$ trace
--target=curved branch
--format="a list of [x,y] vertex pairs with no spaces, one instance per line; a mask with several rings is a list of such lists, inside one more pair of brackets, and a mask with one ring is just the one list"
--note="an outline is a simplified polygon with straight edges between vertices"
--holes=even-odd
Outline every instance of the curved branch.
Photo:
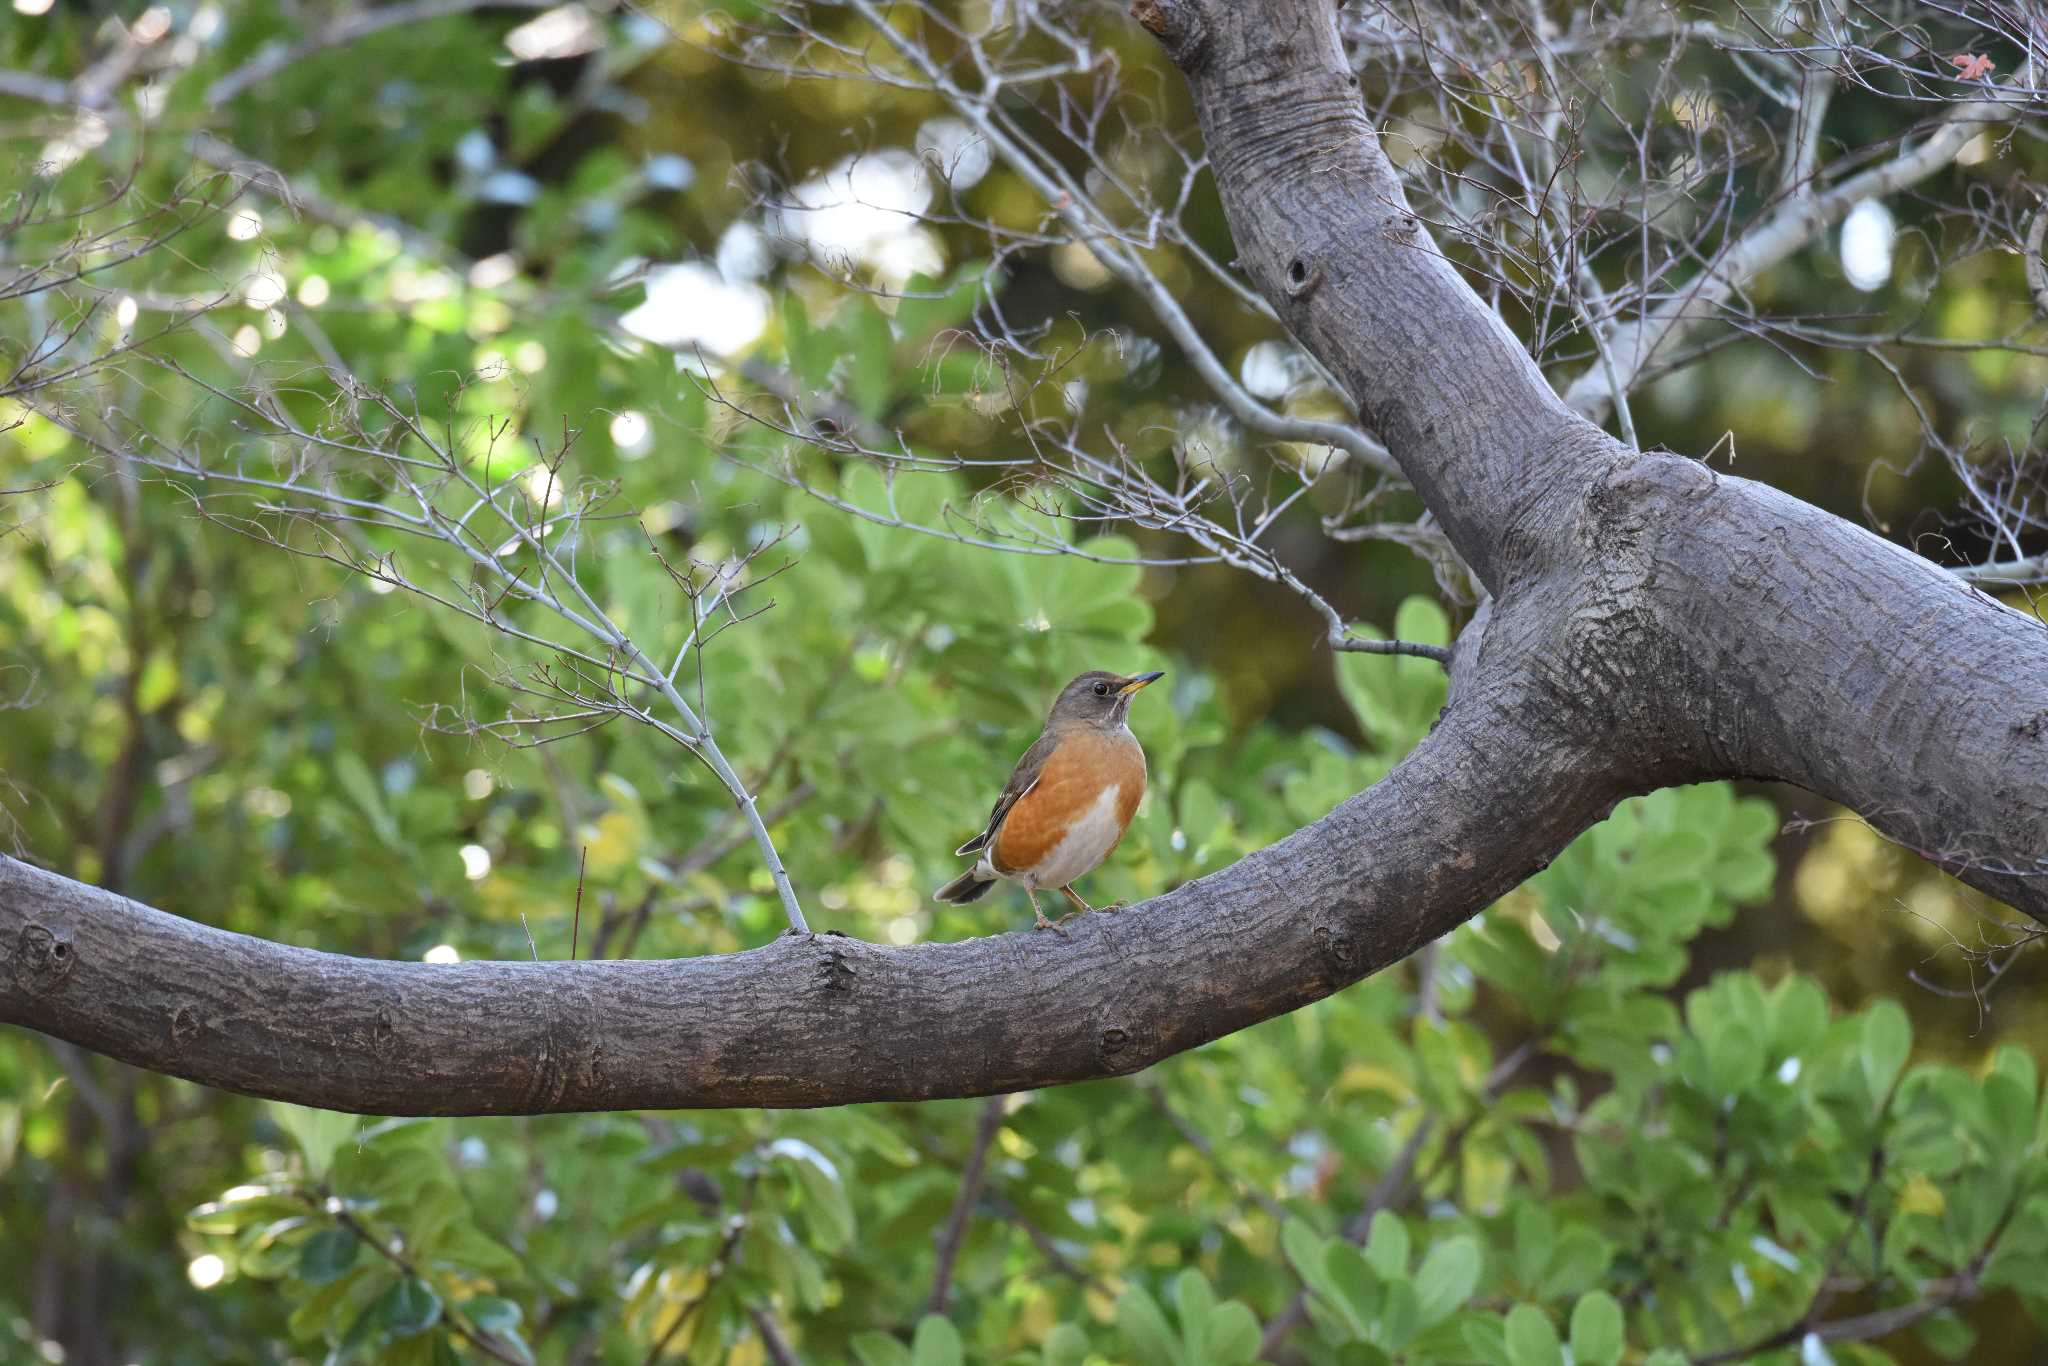
[[1618,797],[1601,746],[1513,725],[1528,701],[1482,674],[1447,710],[1435,733],[1385,779],[1310,827],[1215,874],[1124,912],[1082,917],[1065,937],[1023,931],[956,943],[887,947],[833,935],[791,935],[751,952],[670,961],[401,963],[359,959],[286,946],[198,924],[12,860],[0,858],[0,1018],[148,1068],[243,1093],[374,1114],[529,1113],[602,1109],[817,1105],[991,1094],[1121,1074],[1333,993],[1448,931],[1541,867]]

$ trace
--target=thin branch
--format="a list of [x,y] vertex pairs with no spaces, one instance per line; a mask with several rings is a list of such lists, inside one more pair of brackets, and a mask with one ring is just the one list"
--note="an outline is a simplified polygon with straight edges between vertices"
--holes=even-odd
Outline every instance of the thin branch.
[[1366,467],[1398,478],[1401,471],[1383,446],[1358,429],[1340,424],[1283,416],[1260,403],[1227,371],[1173,294],[1127,245],[1080,184],[1057,169],[1050,157],[1034,157],[995,116],[993,99],[969,94],[951,79],[927,51],[901,32],[874,0],[851,0],[852,7],[986,140],[997,155],[1044,200],[1107,269],[1144,298],[1196,370],[1236,418],[1273,439],[1318,444],[1341,450]]
[[[1618,358],[1624,386],[1632,389],[1641,373],[1656,359],[1659,349],[1696,323],[1708,319],[1748,282],[1787,259],[1865,200],[1882,198],[1920,182],[1948,166],[1979,131],[2012,122],[2021,109],[2007,102],[1973,100],[1954,107],[1918,142],[1905,147],[1895,157],[1818,191],[1807,181],[1787,201],[1736,239],[1702,274],[1638,320],[1615,324],[1608,334],[1608,346]],[[1566,391],[1566,403],[1594,420],[1604,416],[1611,399],[1599,373],[1582,374]]]
[[801,1362],[780,1325],[768,1311],[758,1304],[748,1304],[746,1312],[761,1340],[766,1357],[776,1366],[801,1366]]
[[926,1309],[927,1314],[944,1314],[951,1294],[954,1268],[983,1185],[989,1149],[1006,1113],[1008,1097],[999,1095],[990,1098],[982,1106],[967,1160],[962,1169],[959,1189],[949,1214],[937,1237],[935,1273]]

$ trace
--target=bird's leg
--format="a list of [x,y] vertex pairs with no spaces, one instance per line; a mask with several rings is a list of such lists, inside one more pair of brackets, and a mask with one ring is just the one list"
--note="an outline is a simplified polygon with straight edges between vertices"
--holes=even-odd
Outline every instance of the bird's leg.
[[1067,933],[1060,927],[1064,922],[1064,918],[1060,921],[1051,921],[1045,917],[1036,899],[1036,889],[1027,885],[1025,889],[1034,911],[1035,920],[1034,929],[1051,929],[1065,938]]
[[1069,885],[1059,889],[1062,893],[1077,909],[1062,917],[1058,923],[1062,924],[1080,914],[1097,911],[1109,913],[1122,909],[1127,903],[1120,900],[1100,908],[1090,906]]
[[[1063,924],[1079,915],[1097,910],[1080,897],[1069,884],[1060,888],[1061,893],[1077,908],[1061,918],[1058,924]],[[1117,903],[1117,905],[1099,909],[1114,911],[1123,903]]]

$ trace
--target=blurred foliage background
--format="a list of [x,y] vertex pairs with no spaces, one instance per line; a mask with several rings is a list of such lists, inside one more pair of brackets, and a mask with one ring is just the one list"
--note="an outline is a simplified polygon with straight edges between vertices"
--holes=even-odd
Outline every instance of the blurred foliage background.
[[[1252,458],[1143,307],[1083,252],[1014,257],[994,277],[971,229],[918,219],[937,173],[993,220],[1030,221],[1040,206],[927,95],[858,81],[793,83],[719,55],[720,9],[446,8],[232,81],[345,10],[224,0],[153,7],[18,0],[0,25],[9,265],[90,246],[87,292],[23,291],[0,302],[0,698],[0,823],[20,856],[202,922],[333,952],[432,959],[732,952],[776,935],[782,912],[717,786],[652,730],[616,724],[532,746],[495,727],[537,655],[477,622],[307,551],[304,520],[164,465],[110,467],[62,404],[130,414],[135,449],[273,470],[276,414],[317,426],[353,383],[396,396],[460,458],[582,513],[578,575],[658,659],[683,645],[692,617],[663,560],[698,582],[744,577],[744,608],[690,666],[723,748],[755,788],[815,926],[900,943],[1020,928],[1021,898],[948,909],[928,900],[1060,682],[1086,667],[1169,672],[1134,710],[1155,785],[1124,848],[1086,890],[1137,900],[1266,845],[1378,777],[1425,732],[1443,696],[1435,664],[1332,654],[1301,598],[1225,566],[1175,564],[1156,536],[1071,534],[1051,504],[1014,512],[1088,557],[1007,555],[884,523],[938,524],[985,492],[973,469],[886,481],[863,462],[815,465],[791,488],[784,439],[731,400],[777,375],[925,448],[968,454],[1016,439],[1017,407],[1071,401],[1143,458],[1198,426],[1227,460]],[[1803,793],[1711,786],[1630,801],[1539,878],[1433,951],[1325,1002],[1127,1079],[997,1100],[830,1111],[366,1122],[216,1094],[14,1031],[0,1041],[0,1359],[88,1363],[341,1360],[1034,1362],[1563,1361],[2039,1359],[2048,1245],[2039,1070],[2048,1023],[2037,956],[1985,980],[2004,912]],[[1831,352],[1805,372],[1766,347],[1725,347],[1638,396],[1642,440],[1700,454],[1734,436],[1740,470],[1902,538],[1954,523],[1958,494],[1878,365]],[[1446,641],[1460,620],[1405,550],[1322,537],[1311,512],[1276,535],[1292,568],[1343,612],[1413,639]],[[2048,377],[2038,356],[1899,357],[1939,422],[2022,428]],[[1972,334],[2027,307],[2016,264],[1977,257],[1916,297],[1909,243],[1890,284],[1860,300]],[[949,339],[988,287],[1012,317],[1041,320],[1065,371],[1019,398]],[[1193,287],[1183,302],[1247,379],[1277,339],[1270,325]],[[117,59],[150,68],[104,117],[61,112],[29,85],[87,79]],[[1106,25],[1130,83],[1191,129],[1179,84],[1134,26]],[[73,393],[21,388],[54,331],[116,352]],[[1773,273],[1777,299],[1841,301],[1832,237]],[[370,527],[351,547],[457,581],[447,550]],[[1227,256],[1227,233],[1206,185],[1188,220]],[[756,167],[811,191],[779,202]]]

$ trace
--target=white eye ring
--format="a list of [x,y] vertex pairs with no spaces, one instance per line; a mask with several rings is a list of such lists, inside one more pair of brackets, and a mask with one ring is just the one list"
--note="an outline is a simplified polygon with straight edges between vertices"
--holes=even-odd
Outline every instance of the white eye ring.
[[1093,685],[1093,692],[1098,696],[1107,696],[1109,692],[1109,688],[1107,682],[1099,681]]

